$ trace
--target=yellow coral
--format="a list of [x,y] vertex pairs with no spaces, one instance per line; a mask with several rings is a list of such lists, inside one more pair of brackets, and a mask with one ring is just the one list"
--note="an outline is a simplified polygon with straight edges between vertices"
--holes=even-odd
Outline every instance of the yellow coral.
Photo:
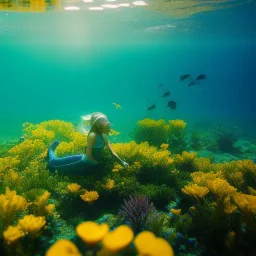
[[54,138],[54,133],[53,131],[49,131],[44,128],[45,127],[40,126],[39,127],[31,131],[31,135],[33,140],[36,139],[38,139],[42,141],[46,144],[48,144],[52,142]]
[[104,184],[106,185],[102,184],[102,187],[107,190],[112,190],[114,188],[115,182],[114,180],[110,179],[108,179],[106,184]]
[[33,215],[25,215],[23,218],[18,221],[18,224],[25,233],[29,236],[33,238],[34,238],[40,234],[42,230],[46,223],[45,217],[36,217]]
[[168,150],[169,144],[164,143],[160,145],[160,148],[163,150]]
[[181,155],[179,154],[175,155],[174,159],[174,163],[177,168],[182,171],[186,171],[191,172],[196,168],[194,161],[196,158],[196,152],[189,152],[183,151]]
[[49,198],[51,193],[50,193],[47,191],[45,191],[43,195],[39,196],[35,202],[34,201],[36,215],[41,216],[46,216],[51,213],[54,207],[53,206],[49,206],[48,207],[47,202]]
[[18,168],[21,170],[28,166],[30,162],[36,159],[36,157],[40,156],[47,148],[47,147],[42,141],[38,139],[32,140],[26,139],[21,143],[15,146],[11,149],[9,150],[9,154],[18,158],[20,161]]
[[140,162],[137,161],[135,162],[128,167],[128,170],[133,173],[136,173],[141,169],[142,165],[141,166]]
[[113,253],[116,253],[122,249],[126,247],[132,242],[134,235],[134,234],[131,228],[125,225],[121,225],[113,231],[108,233],[103,239],[102,243],[104,248]]
[[255,179],[256,173],[256,164],[251,160],[238,160],[237,163],[240,169],[243,173],[246,173],[252,175]]
[[225,178],[230,184],[239,189],[242,189],[244,184],[245,184],[244,174],[245,170],[243,167],[246,162],[246,164],[249,162],[245,161],[232,161],[229,163],[225,163],[221,164],[219,168],[220,168]]
[[168,121],[171,129],[174,130],[181,130],[185,129],[186,125],[186,123],[182,120],[176,119],[178,120],[170,120]]
[[248,187],[249,193],[252,195],[256,196],[256,190],[251,187]]
[[166,150],[165,151],[159,150],[155,147],[151,146],[150,147],[148,142],[144,142],[139,144],[136,144],[133,140],[132,142],[123,144],[124,143],[121,143],[113,144],[113,148],[118,154],[121,158],[126,159],[131,163],[139,163],[139,165],[135,164],[135,166],[131,167],[129,167],[129,170],[133,170],[133,168],[137,170],[141,167],[139,166],[144,166],[149,168],[155,166],[154,162],[155,163],[159,163],[156,165],[160,168],[169,168],[172,163],[173,163],[173,159],[170,156],[170,152]]
[[239,193],[234,193],[232,197],[235,203],[238,207],[245,215],[250,214],[248,215],[252,214],[255,215],[256,213],[256,196]]
[[11,169],[6,173],[4,174],[2,178],[3,180],[3,184],[6,186],[15,186],[16,188],[20,186],[21,185],[23,181],[23,177],[20,176],[19,173]]
[[54,214],[55,206],[54,204],[49,204],[47,205],[46,205],[44,209],[46,213],[46,215],[49,215]]
[[120,165],[121,164],[115,163],[114,165],[114,169],[113,167],[112,172],[118,172],[122,169],[124,168]]
[[82,256],[82,255],[79,251],[75,244],[68,240],[63,239],[59,240],[50,247],[46,253],[46,256]]
[[7,187],[6,186],[6,191],[4,195],[0,195],[0,208],[1,216],[3,220],[4,225],[8,225],[13,219],[16,214],[25,210],[27,206],[27,202],[26,201],[23,197],[16,195],[16,191],[9,191],[11,190]]
[[223,176],[221,172],[219,172],[215,173],[211,171],[212,172],[207,173],[201,172],[194,172],[190,174],[191,178],[192,178],[193,182],[200,186],[206,186],[208,181],[211,180],[213,180],[217,178],[223,178]]
[[22,228],[18,227],[8,226],[7,230],[4,231],[3,234],[4,239],[7,244],[9,245],[17,241],[21,238],[25,236],[25,233],[20,229]]
[[104,223],[100,225],[95,222],[87,221],[88,222],[84,222],[78,225],[76,229],[76,232],[81,239],[86,243],[90,245],[94,245],[101,241],[105,236],[108,233],[109,229],[108,225]]
[[152,232],[147,231],[143,231],[136,236],[134,240],[134,243],[139,254],[139,255],[144,256],[174,256],[174,252],[171,245],[165,240],[166,239],[156,237]]
[[86,202],[91,203],[92,203],[98,199],[99,197],[99,195],[97,191],[87,191],[82,195],[80,195],[81,199]]
[[67,191],[72,194],[76,194],[80,192],[81,187],[82,186],[76,183],[71,183],[73,184],[69,184],[67,187]]
[[201,157],[200,158],[196,158],[194,159],[194,163],[196,167],[197,170],[205,173],[209,172],[212,168],[211,162],[209,158],[205,158]]
[[11,169],[13,170],[18,169],[20,162],[20,161],[16,156],[12,157],[13,156],[7,156],[9,157],[0,158],[0,174],[4,174],[5,173]]
[[224,212],[227,214],[232,214],[237,208],[237,206],[231,203],[230,196],[226,197],[223,201],[224,207]]
[[175,215],[180,215],[181,213],[181,209],[172,209],[171,207],[170,212]]
[[182,192],[187,195],[193,197],[197,200],[199,200],[205,197],[209,192],[208,188],[206,187],[201,187],[196,184],[191,184],[189,185],[188,185],[183,188],[182,187]]
[[167,123],[166,123],[164,119],[161,119],[156,121],[152,119],[146,118],[146,119],[138,121],[137,124],[137,128],[135,134],[136,139],[137,137],[137,141],[148,141],[151,145],[158,146],[165,142],[168,137],[169,127]]
[[235,193],[236,191],[236,189],[232,186],[225,180],[223,179],[217,178],[213,180],[209,180],[207,183],[207,187],[210,191],[212,193],[219,198],[217,199],[219,200],[223,198],[223,197],[230,196],[230,195]]
[[70,136],[72,136],[72,132],[74,131],[74,127],[72,123],[59,120],[50,120],[48,121],[47,121],[40,123],[41,126],[47,130],[53,131],[56,139],[63,141],[62,140],[70,139]]

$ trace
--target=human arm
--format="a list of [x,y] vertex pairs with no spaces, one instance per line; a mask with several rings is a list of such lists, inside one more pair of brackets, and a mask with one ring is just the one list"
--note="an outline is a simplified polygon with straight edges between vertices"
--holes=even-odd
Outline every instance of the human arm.
[[95,143],[96,138],[96,134],[92,132],[92,133],[89,134],[87,138],[86,154],[89,161],[91,161],[93,165],[95,165],[99,163],[93,158],[92,153],[92,148]]
[[113,149],[109,140],[107,139],[109,138],[104,137],[105,144],[110,152],[111,154],[118,163],[124,167],[128,167],[129,166],[126,162],[121,159]]

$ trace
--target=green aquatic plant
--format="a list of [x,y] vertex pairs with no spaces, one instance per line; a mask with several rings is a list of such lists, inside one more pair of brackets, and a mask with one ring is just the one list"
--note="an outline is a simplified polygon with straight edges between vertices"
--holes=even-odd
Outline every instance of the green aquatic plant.
[[165,236],[164,235],[164,230],[166,226],[168,226],[169,221],[170,223],[170,218],[167,214],[163,213],[160,213],[156,211],[152,211],[149,215],[145,223],[145,227],[144,230],[147,230],[153,232],[156,236],[161,237]]
[[183,151],[182,154],[179,154],[175,155],[174,160],[174,164],[177,169],[184,172],[191,172],[196,171],[196,166],[195,162],[196,156],[196,152],[189,152]]
[[180,153],[187,149],[188,144],[186,141],[186,131],[185,129],[187,124],[182,120],[176,119],[178,120],[169,120],[168,123],[168,129],[169,127],[168,135],[168,139],[167,141],[169,145],[169,147],[172,153]]
[[202,144],[202,137],[199,132],[195,131],[193,131],[192,133],[191,131],[190,138],[190,145],[192,149],[197,151],[202,149],[203,145]]
[[236,153],[236,151],[234,147],[235,142],[238,140],[239,134],[236,128],[230,128],[223,126],[220,125],[213,130],[213,136],[216,142],[218,150],[222,152],[229,153]]
[[166,123],[164,119],[156,120],[158,121],[151,119],[147,118],[139,121],[135,124],[137,124],[137,126],[134,133],[134,138],[137,143],[145,142],[147,141],[150,145],[159,147],[161,144],[166,142],[168,137],[169,127],[167,123]]
[[136,192],[139,194],[147,196],[153,202],[156,207],[163,208],[172,200],[175,199],[176,195],[176,193],[175,188],[171,188],[164,184],[160,186],[158,185],[150,184],[146,184],[148,185],[140,185],[140,187],[138,191]]

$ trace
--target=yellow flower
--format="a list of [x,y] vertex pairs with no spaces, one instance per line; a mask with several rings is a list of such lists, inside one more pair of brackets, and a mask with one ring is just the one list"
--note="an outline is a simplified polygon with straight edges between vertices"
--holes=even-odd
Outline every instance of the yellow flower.
[[181,213],[181,209],[170,209],[170,212],[175,215],[180,215]]
[[81,239],[86,243],[92,245],[96,244],[101,241],[105,236],[107,233],[109,229],[108,225],[104,223],[100,225],[95,222],[87,221],[88,222],[84,222],[78,225],[76,229],[76,232]]
[[55,205],[53,204],[49,204],[45,206],[45,210],[47,215],[53,214],[55,207]]
[[97,191],[87,191],[82,195],[80,195],[81,199],[86,202],[91,203],[92,203],[98,199],[99,197],[99,195]]
[[81,185],[80,185],[76,183],[71,183],[73,184],[69,184],[67,187],[67,191],[71,193],[71,194],[75,194],[79,193],[80,188],[81,190]]
[[167,150],[169,146],[169,144],[166,144],[164,143],[160,145],[160,148],[163,150]]
[[82,255],[79,251],[75,244],[68,240],[63,239],[59,240],[50,247],[46,253],[46,256],[82,256]]
[[22,228],[23,231],[31,237],[34,238],[39,235],[46,223],[45,217],[37,217],[33,215],[25,215],[23,218],[18,221],[18,225]]
[[108,179],[106,185],[102,184],[102,187],[107,190],[110,190],[114,188],[115,182],[114,180],[110,179]]
[[15,242],[21,238],[21,237],[25,236],[24,232],[19,228],[21,227],[18,227],[8,226],[7,230],[4,231],[3,234],[4,239],[7,244],[9,245]]
[[134,234],[131,228],[127,226],[123,225],[121,225],[113,231],[108,233],[104,238],[102,242],[104,248],[105,248],[109,251],[115,253],[126,247],[132,242],[134,235]]
[[171,245],[164,239],[162,238],[157,238],[152,232],[146,231],[142,231],[144,232],[139,233],[134,240],[134,243],[136,247],[139,254],[139,255],[144,256],[174,256],[174,252]]

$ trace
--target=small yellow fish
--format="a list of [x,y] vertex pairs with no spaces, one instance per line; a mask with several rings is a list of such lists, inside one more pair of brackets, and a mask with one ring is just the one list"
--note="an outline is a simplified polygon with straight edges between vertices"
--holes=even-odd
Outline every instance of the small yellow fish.
[[116,109],[121,109],[121,106],[119,104],[115,103],[112,104],[115,105]]

